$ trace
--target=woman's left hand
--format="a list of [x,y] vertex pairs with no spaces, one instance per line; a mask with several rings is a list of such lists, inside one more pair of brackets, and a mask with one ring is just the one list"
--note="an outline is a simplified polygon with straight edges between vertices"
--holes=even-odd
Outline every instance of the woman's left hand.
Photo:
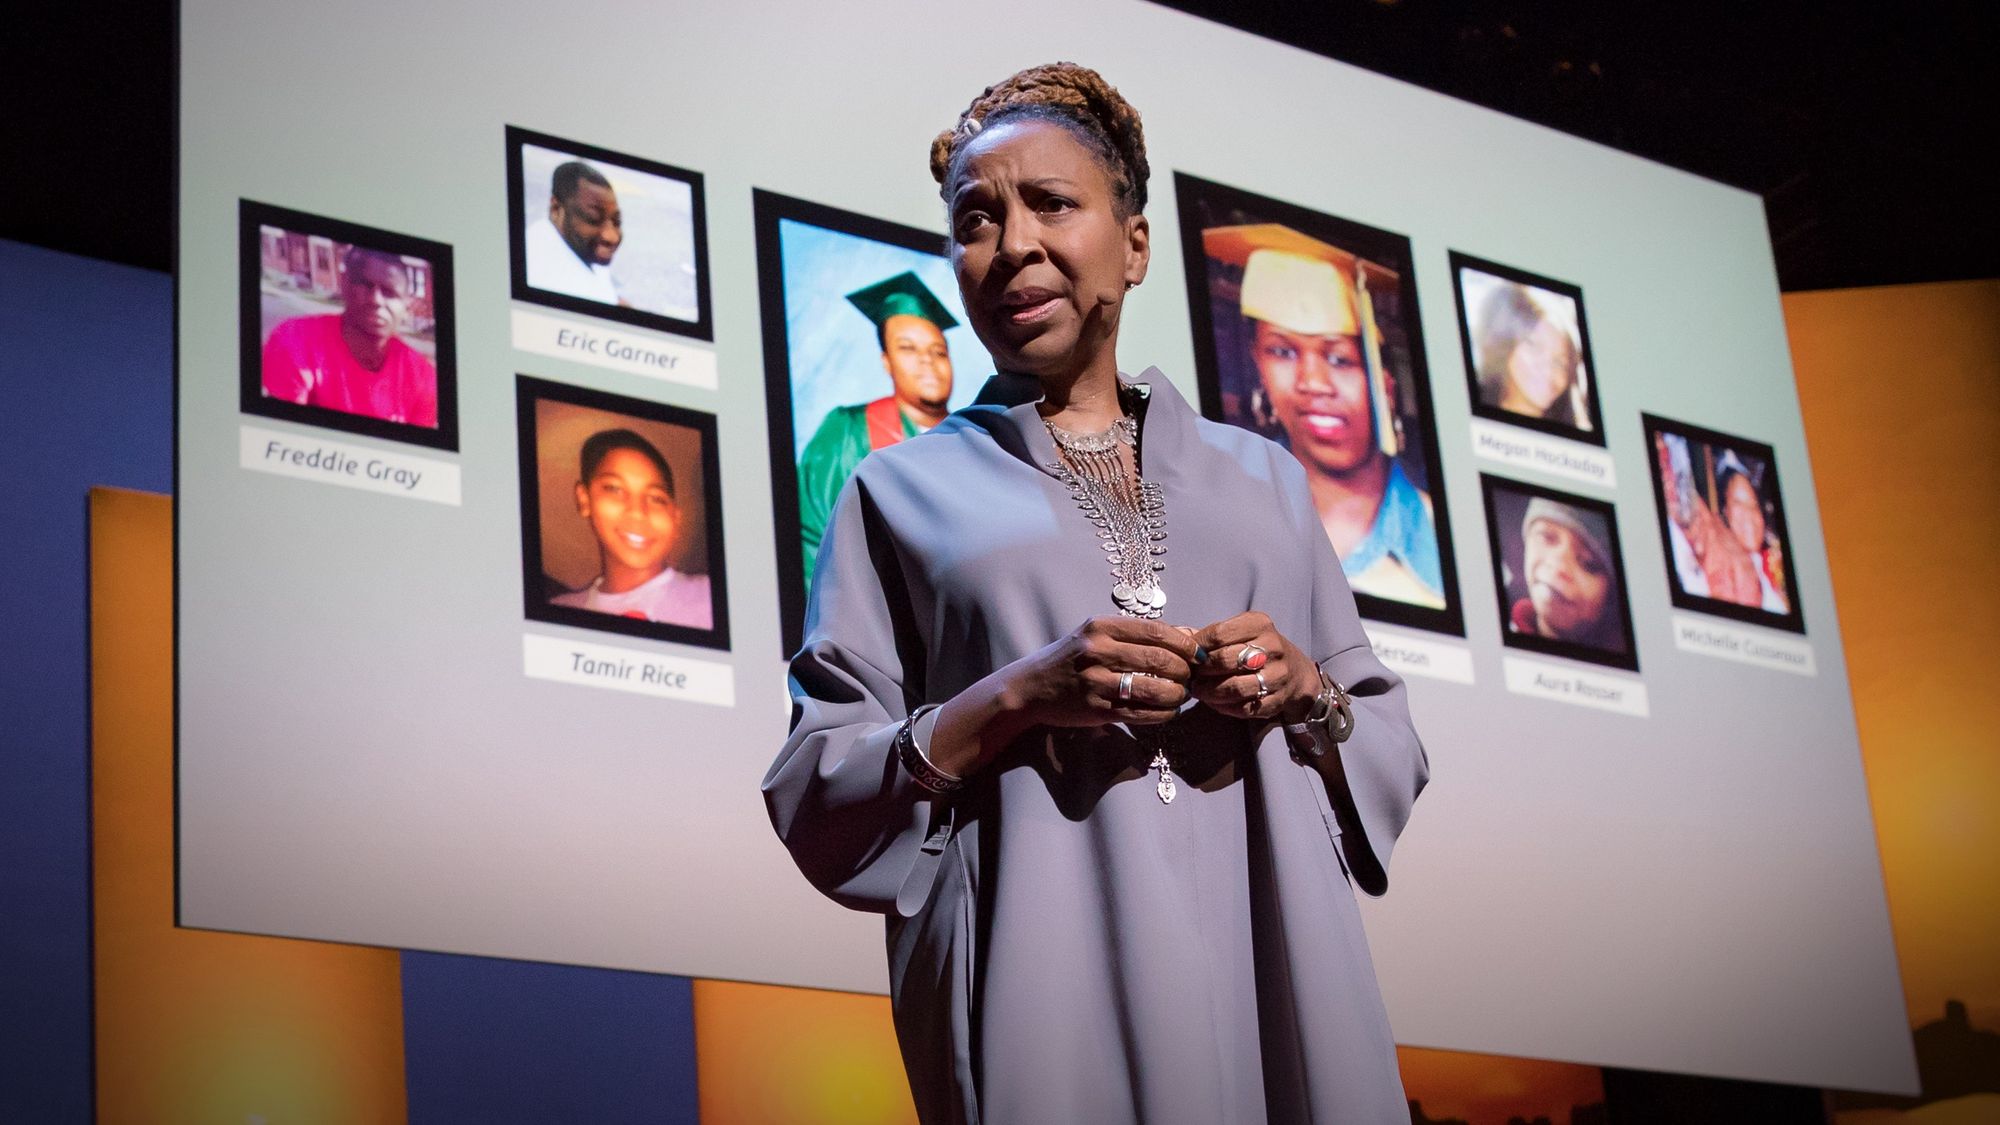
[[1207,661],[1196,666],[1189,687],[1190,695],[1218,712],[1237,718],[1282,722],[1302,722],[1322,687],[1318,665],[1277,630],[1266,614],[1252,610],[1194,631],[1195,639],[1207,653]]

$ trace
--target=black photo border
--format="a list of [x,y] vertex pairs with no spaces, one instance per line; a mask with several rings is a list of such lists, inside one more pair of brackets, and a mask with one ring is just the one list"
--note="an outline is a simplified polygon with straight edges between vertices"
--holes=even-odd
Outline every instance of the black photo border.
[[1374,260],[1399,260],[1405,264],[1399,286],[1409,347],[1414,396],[1419,405],[1418,433],[1433,511],[1446,604],[1438,610],[1354,591],[1357,608],[1363,618],[1461,638],[1466,637],[1463,600],[1457,571],[1440,446],[1418,298],[1414,251],[1406,236],[1208,180],[1175,169],[1173,174],[1189,306],[1200,407],[1204,417],[1223,423],[1220,363],[1216,354],[1201,204],[1253,212]]
[[[452,249],[448,244],[245,199],[239,199],[239,328],[240,410],[246,414],[454,452],[459,452],[454,283]],[[262,372],[261,245],[259,228],[268,225],[427,260],[431,267],[438,410],[438,427],[431,428],[269,398],[263,392]]]
[[[1573,494],[1511,478],[1481,472],[1480,481],[1502,643],[1509,647],[1638,673],[1638,639],[1632,615],[1630,576],[1625,564],[1614,504],[1608,501]],[[1586,509],[1603,516],[1609,529],[1612,564],[1618,575],[1621,620],[1630,650],[1625,653],[1613,653],[1573,642],[1514,632],[1510,627],[1510,606],[1505,577],[1505,562],[1495,507],[1495,493],[1503,490]]]
[[[1584,444],[1605,448],[1607,442],[1602,414],[1603,379],[1594,359],[1582,289],[1575,285],[1454,250],[1448,254],[1470,409],[1475,416],[1499,423],[1540,432]],[[1592,430],[1586,431],[1544,419],[1528,417],[1485,404],[1481,398],[1471,325],[1460,273],[1465,267],[1505,280],[1554,292],[1575,301],[1581,360],[1592,384],[1587,402]]]
[[[507,124],[505,138],[511,295],[516,301],[712,342],[713,324],[704,176],[699,172]],[[684,183],[690,187],[698,317],[691,321],[534,288],[528,284],[524,241],[526,197],[520,150],[526,143]]]
[[[1785,511],[1777,459],[1771,445],[1642,412],[1641,417],[1669,594],[1675,608],[1804,635],[1806,630],[1794,565],[1791,526]],[[1683,592],[1673,565],[1668,511],[1665,502],[1665,479],[1655,448],[1655,438],[1663,432],[1712,445],[1731,448],[1763,458],[1770,481],[1769,493],[1783,549],[1782,560],[1790,610],[1782,614]]]
[[792,452],[795,438],[780,225],[785,219],[942,258],[948,257],[945,235],[753,187],[753,209],[761,319],[782,645],[787,656],[802,647],[809,577],[804,570],[796,463]]
[[[522,542],[523,609],[528,620],[726,651],[731,648],[717,425],[717,416],[695,410],[557,382],[517,372],[515,380]],[[695,429],[701,442],[712,627],[706,630],[554,605],[547,600],[541,546],[539,456],[535,404],[547,400],[636,417],[661,424]]]

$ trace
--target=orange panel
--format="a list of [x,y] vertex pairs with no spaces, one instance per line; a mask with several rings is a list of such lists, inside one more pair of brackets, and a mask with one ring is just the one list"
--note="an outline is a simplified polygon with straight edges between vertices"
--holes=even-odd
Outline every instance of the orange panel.
[[1572,1122],[1572,1110],[1588,1107],[1602,1107],[1605,1099],[1601,1069],[1587,1065],[1407,1047],[1400,1047],[1398,1053],[1406,1095],[1422,1112],[1412,1120],[1463,1121],[1470,1125],[1503,1125],[1516,1119],[1526,1122],[1544,1118],[1552,1122]]
[[697,979],[693,986],[700,1113],[703,1125],[888,1125],[917,1122],[885,997]]
[[1913,1026],[1940,1020],[1948,998],[1966,1002],[1973,1027],[2000,1031],[2000,805],[2000,696],[1993,683],[2000,652],[2000,282],[1984,281],[1790,294],[1784,305],[1840,619],[1906,999]]
[[397,951],[179,929],[173,926],[172,504],[163,496],[97,488],[91,494],[92,805],[97,1106],[104,1123],[286,1122],[383,1124],[406,1121],[399,963]]

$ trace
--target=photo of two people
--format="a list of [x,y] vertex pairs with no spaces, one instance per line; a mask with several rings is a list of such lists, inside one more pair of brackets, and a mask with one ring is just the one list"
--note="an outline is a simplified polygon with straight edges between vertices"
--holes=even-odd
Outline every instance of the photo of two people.
[[1677,607],[1800,633],[1804,631],[1774,450],[1766,444],[1651,415],[1643,415],[1661,534],[1667,547],[1670,594]]

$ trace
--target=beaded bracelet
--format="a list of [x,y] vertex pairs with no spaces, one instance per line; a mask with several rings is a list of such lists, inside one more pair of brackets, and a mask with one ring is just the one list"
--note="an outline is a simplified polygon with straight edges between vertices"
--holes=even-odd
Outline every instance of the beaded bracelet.
[[900,762],[918,786],[933,794],[949,795],[964,789],[965,781],[936,767],[928,758],[917,742],[914,731],[917,721],[928,712],[938,708],[934,703],[917,707],[902,723],[895,738],[895,745]]

